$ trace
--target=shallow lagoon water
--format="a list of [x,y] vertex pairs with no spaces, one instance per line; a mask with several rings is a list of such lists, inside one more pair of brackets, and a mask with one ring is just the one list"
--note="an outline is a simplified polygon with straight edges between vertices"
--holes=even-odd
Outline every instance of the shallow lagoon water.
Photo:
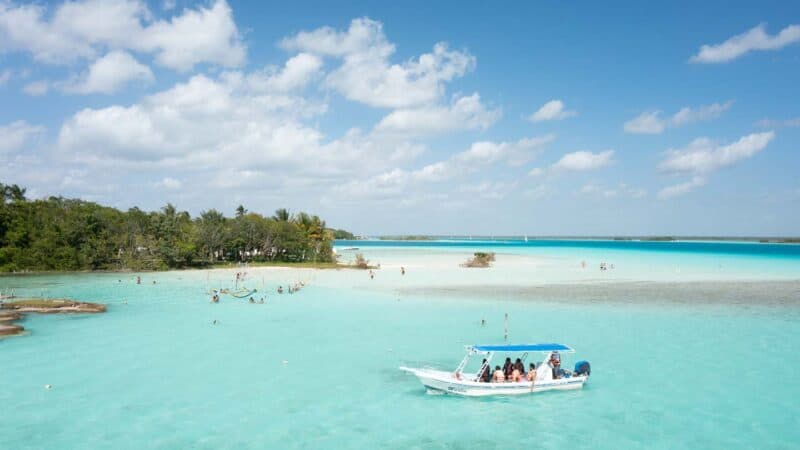
[[[221,304],[209,304],[206,288],[233,284],[235,269],[143,274],[144,285],[135,285],[131,275],[87,274],[0,278],[0,287],[15,287],[18,294],[64,296],[110,304],[107,314],[78,316],[29,316],[23,323],[31,334],[0,341],[1,448],[362,448],[369,445],[396,448],[505,448],[522,445],[552,448],[636,448],[723,447],[796,448],[800,440],[799,396],[800,299],[796,299],[799,257],[721,253],[641,255],[635,250],[597,249],[505,249],[491,270],[463,269],[456,264],[477,247],[386,246],[361,248],[368,258],[383,265],[372,281],[361,271],[250,269],[249,287],[269,287],[266,304],[251,304],[225,296]],[[416,362],[454,368],[466,344],[503,342],[503,314],[509,313],[511,342],[562,341],[579,350],[575,357],[592,361],[593,377],[584,390],[512,398],[472,399],[427,395],[415,379],[396,370],[400,364]],[[274,287],[299,278],[309,285],[297,294],[276,296]],[[583,259],[594,264],[599,257],[616,261],[616,269],[604,273],[577,265]],[[704,275],[695,302],[692,283],[683,282],[685,268]],[[631,282],[637,282],[635,294],[614,302]],[[739,279],[749,280],[749,292],[735,286]],[[406,277],[399,274],[398,265],[409,267]],[[714,270],[721,259],[729,270]],[[772,291],[785,300],[771,303]],[[676,260],[684,270],[674,271]]]

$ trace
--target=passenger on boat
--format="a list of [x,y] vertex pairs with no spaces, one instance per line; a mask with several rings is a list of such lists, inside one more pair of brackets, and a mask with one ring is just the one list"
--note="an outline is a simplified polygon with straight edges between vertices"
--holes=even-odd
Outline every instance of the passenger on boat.
[[536,376],[536,367],[534,363],[530,363],[529,365],[529,369],[526,375],[526,377],[527,381],[531,381],[532,382],[535,380]]
[[278,295],[279,294],[282,294],[283,293],[283,289],[282,286],[279,286],[277,290]]
[[516,366],[512,366],[512,370],[511,377],[507,380],[510,382],[521,382],[522,380],[522,374],[518,368]]
[[489,364],[487,364],[487,359],[483,359],[482,365],[483,369],[483,370],[479,377],[479,380],[485,382],[490,382],[492,377],[491,370],[491,368]]
[[517,358],[514,364],[514,368],[518,369],[521,372],[519,373],[524,373],[524,364],[520,358]]
[[493,375],[492,382],[498,383],[500,382],[504,382],[505,380],[505,376],[499,365],[498,364],[495,368],[494,374]]
[[549,365],[552,369],[552,375],[553,379],[557,379],[561,378],[561,373],[562,371],[560,365],[560,354],[556,351],[551,353],[550,359],[549,361]]
[[510,378],[513,367],[510,357],[507,357],[504,364],[503,369],[504,376],[507,378]]

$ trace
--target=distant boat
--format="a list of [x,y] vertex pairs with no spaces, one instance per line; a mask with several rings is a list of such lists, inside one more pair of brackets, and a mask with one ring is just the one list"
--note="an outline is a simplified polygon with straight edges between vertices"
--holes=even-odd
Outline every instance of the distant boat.
[[359,250],[359,247],[346,247],[339,250],[343,251],[355,251]]
[[[498,345],[475,345],[466,347],[467,353],[455,371],[444,371],[426,367],[418,368],[400,367],[401,370],[415,375],[424,386],[430,391],[466,396],[519,395],[536,393],[553,390],[565,390],[580,389],[588,381],[591,371],[588,361],[577,361],[574,372],[560,368],[560,352],[573,353],[573,349],[563,344],[549,343],[547,344]],[[537,365],[536,377],[533,381],[509,382],[483,382],[480,376],[486,368],[491,371],[491,359],[496,352],[522,354],[520,358],[524,362],[529,352],[545,354],[543,361]],[[485,355],[486,361],[475,374],[463,372],[470,358],[476,354]],[[559,363],[551,367],[550,362],[555,360]],[[559,376],[554,379],[554,371]]]

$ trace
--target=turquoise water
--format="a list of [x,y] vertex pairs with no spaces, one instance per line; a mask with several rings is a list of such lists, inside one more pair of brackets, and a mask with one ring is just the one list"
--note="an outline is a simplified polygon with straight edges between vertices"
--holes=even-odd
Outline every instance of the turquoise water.
[[[591,288],[570,298],[531,294],[497,297],[465,293],[476,283],[490,285],[504,279],[503,254],[498,256],[498,268],[477,272],[450,267],[463,256],[457,249],[424,246],[364,248],[365,256],[383,263],[374,281],[359,271],[250,270],[249,286],[269,289],[266,304],[250,304],[225,296],[220,304],[210,304],[204,291],[209,286],[233,285],[234,271],[143,273],[143,285],[135,285],[131,275],[89,274],[0,278],[0,288],[14,287],[20,295],[66,296],[109,304],[107,314],[74,316],[28,316],[23,323],[29,335],[0,340],[0,448],[10,448],[336,448],[507,448],[525,445],[548,448],[796,448],[800,442],[799,374],[800,299],[794,297],[800,272],[791,272],[796,256],[704,252],[693,256],[712,264],[722,258],[731,270],[718,275],[725,279],[733,272],[759,281],[752,302],[743,302],[741,291],[723,282],[712,285],[721,301],[676,302],[677,288],[671,284],[648,284],[634,301],[598,301]],[[415,379],[396,370],[400,364],[418,362],[454,369],[461,358],[464,344],[503,342],[503,314],[509,314],[511,342],[562,341],[578,349],[575,357],[592,361],[593,377],[584,390],[512,398],[472,399],[427,395]],[[574,251],[552,249],[536,254],[552,274],[595,250],[579,248]],[[635,270],[635,276],[671,269],[670,252]],[[297,278],[309,285],[297,294],[277,296],[272,289]],[[643,257],[635,249],[614,249],[612,256],[624,266]],[[466,285],[466,289],[438,293],[424,287]],[[683,254],[683,266],[700,267],[706,264]],[[529,250],[505,250],[509,257],[530,257]],[[780,288],[784,302],[766,302]],[[393,269],[399,263],[410,267],[405,277]],[[525,283],[520,271],[514,283]]]

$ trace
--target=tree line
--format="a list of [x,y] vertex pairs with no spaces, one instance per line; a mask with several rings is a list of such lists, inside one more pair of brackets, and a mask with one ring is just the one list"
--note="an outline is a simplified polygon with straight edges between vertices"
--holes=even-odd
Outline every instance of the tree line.
[[0,271],[121,270],[162,270],[174,268],[202,267],[222,262],[256,261],[307,262],[335,262],[332,246],[335,234],[344,237],[353,236],[345,231],[328,229],[325,222],[317,216],[304,213],[290,214],[288,209],[278,209],[271,218],[247,211],[242,205],[237,208],[235,217],[230,218],[213,209],[204,211],[196,218],[169,203],[158,211],[146,212],[136,207],[123,211],[83,200],[58,197],[33,200],[25,198],[26,190],[16,185],[0,184]]

